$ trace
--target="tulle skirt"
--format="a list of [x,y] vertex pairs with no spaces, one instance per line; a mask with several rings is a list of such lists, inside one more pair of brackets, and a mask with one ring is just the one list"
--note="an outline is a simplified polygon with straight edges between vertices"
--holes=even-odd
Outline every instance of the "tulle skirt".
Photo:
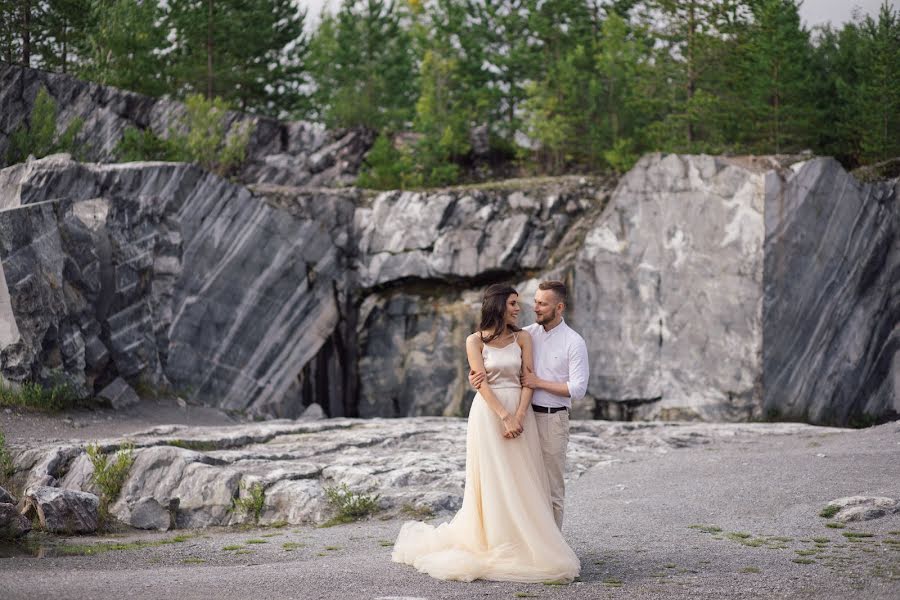
[[[437,579],[468,581],[479,579],[502,581],[537,582],[552,580],[570,581],[580,573],[580,562],[565,541],[555,523],[534,415],[529,408],[523,425],[524,433],[515,439],[504,439],[501,421],[488,407],[481,395],[477,393],[471,408],[467,426],[465,491],[462,507],[450,522],[435,526],[411,520],[403,525],[394,546],[392,561],[411,565]],[[492,391],[507,410],[514,413],[519,400],[520,388],[501,388]]]

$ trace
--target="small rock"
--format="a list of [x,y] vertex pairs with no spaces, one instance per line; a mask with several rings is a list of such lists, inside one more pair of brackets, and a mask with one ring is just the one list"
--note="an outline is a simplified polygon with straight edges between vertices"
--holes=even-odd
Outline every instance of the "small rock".
[[828,506],[840,507],[840,511],[834,516],[835,520],[842,522],[865,521],[880,518],[890,513],[900,512],[900,501],[887,497],[850,496],[829,501]]
[[844,522],[865,521],[880,518],[886,515],[885,509],[868,506],[856,506],[843,509],[833,518],[840,522]]
[[140,399],[136,392],[120,377],[118,377],[103,389],[98,395],[98,397],[107,400],[116,411],[138,403]]
[[0,487],[0,503],[17,504],[17,500],[15,498],[12,494],[2,487]]
[[0,502],[0,539],[12,539],[20,537],[28,533],[31,529],[31,522],[15,508],[17,507],[10,503]]
[[12,414],[12,410],[9,408],[5,408],[4,410],[5,414]]
[[312,403],[306,408],[299,418],[299,419],[304,420],[320,420],[325,418],[325,414],[324,411],[320,405],[316,403]]
[[25,502],[25,516],[36,513],[43,528],[49,532],[70,534],[75,533],[93,533],[99,526],[99,498],[93,494],[51,487],[40,486],[29,489],[26,493]]

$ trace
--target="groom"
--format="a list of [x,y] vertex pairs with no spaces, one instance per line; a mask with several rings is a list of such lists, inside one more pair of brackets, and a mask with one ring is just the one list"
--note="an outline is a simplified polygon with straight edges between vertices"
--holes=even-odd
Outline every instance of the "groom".
[[[536,420],[543,456],[549,479],[551,500],[557,525],[561,530],[563,520],[565,456],[569,435],[569,412],[573,400],[581,399],[585,395],[589,372],[587,348],[583,338],[565,323],[563,314],[567,305],[567,288],[561,281],[545,281],[540,283],[534,301],[535,323],[524,328],[533,339],[535,373],[525,372],[522,377],[522,385],[533,389],[532,405]],[[478,388],[484,379],[484,373],[470,373],[469,378],[473,387]]]

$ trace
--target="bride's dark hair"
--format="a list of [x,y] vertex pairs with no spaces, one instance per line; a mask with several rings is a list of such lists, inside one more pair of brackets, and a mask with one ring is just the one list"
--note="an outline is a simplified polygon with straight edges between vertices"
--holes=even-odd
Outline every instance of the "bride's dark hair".
[[[503,284],[493,284],[486,289],[482,300],[481,319],[479,330],[482,341],[486,344],[501,336],[506,331],[507,327],[512,331],[520,331],[518,327],[511,325],[505,326],[504,319],[507,299],[512,294],[518,295],[517,291],[510,286]],[[490,332],[488,336],[484,336],[484,332]]]

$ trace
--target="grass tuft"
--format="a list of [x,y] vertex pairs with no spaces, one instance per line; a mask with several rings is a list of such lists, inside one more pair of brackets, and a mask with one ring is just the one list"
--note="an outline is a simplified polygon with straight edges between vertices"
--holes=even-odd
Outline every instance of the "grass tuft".
[[810,559],[804,558],[795,558],[791,561],[798,564],[812,564],[816,561]]
[[245,544],[265,544],[269,542],[267,540],[252,538],[254,539],[249,539],[245,541]]
[[826,527],[834,529],[842,529],[846,526],[842,523],[838,522],[828,522],[830,523],[826,523]]
[[394,542],[390,540],[380,540],[379,542],[380,546],[385,547],[392,547],[394,544]]
[[816,537],[811,540],[817,544],[826,544],[831,542],[830,538],[824,537]]
[[244,482],[241,482],[239,490],[247,493],[242,497],[232,498],[232,505],[229,510],[237,513],[251,516],[255,524],[258,524],[259,519],[265,507],[265,490],[262,484],[256,482],[248,488]]
[[201,564],[206,562],[206,560],[198,557],[191,557],[184,559],[182,562],[186,564]]
[[25,408],[50,412],[55,412],[75,407],[82,403],[83,399],[79,397],[71,386],[65,383],[57,384],[47,387],[35,382],[27,382],[17,385],[0,380],[0,406]]
[[175,439],[166,442],[167,445],[181,448],[191,450],[205,452],[214,451],[219,449],[217,443],[213,441],[193,440],[187,440]]
[[740,570],[741,573],[759,573],[762,571],[757,567],[753,566],[749,566],[741,569]]
[[406,503],[401,507],[401,512],[409,516],[423,520],[432,518],[434,514],[433,510],[429,507],[424,505],[415,505],[411,503]]
[[834,505],[829,504],[822,509],[819,513],[819,516],[825,518],[830,518],[836,514],[841,511],[841,507]]
[[91,479],[100,491],[99,515],[101,522],[106,522],[109,517],[109,507],[118,497],[134,461],[134,444],[126,443],[116,452],[111,461],[110,456],[102,452],[98,445],[90,444],[84,449],[93,467]]
[[874,537],[874,534],[866,532],[849,531],[847,532],[842,532],[842,535],[849,539],[862,538],[870,538]]
[[305,547],[305,543],[291,542],[286,542],[282,544],[282,548],[286,551],[292,551],[299,548]]
[[326,487],[324,491],[328,502],[335,514],[332,518],[321,525],[321,527],[329,527],[340,524],[353,522],[361,519],[378,511],[380,495],[373,496],[351,491],[345,483],[338,486]]
[[689,528],[698,530],[704,533],[718,533],[722,532],[722,528],[714,525],[707,525],[695,524],[689,526]]
[[234,544],[236,545],[227,545],[222,548],[223,551],[230,551],[239,550],[243,548],[243,546],[239,544]]

